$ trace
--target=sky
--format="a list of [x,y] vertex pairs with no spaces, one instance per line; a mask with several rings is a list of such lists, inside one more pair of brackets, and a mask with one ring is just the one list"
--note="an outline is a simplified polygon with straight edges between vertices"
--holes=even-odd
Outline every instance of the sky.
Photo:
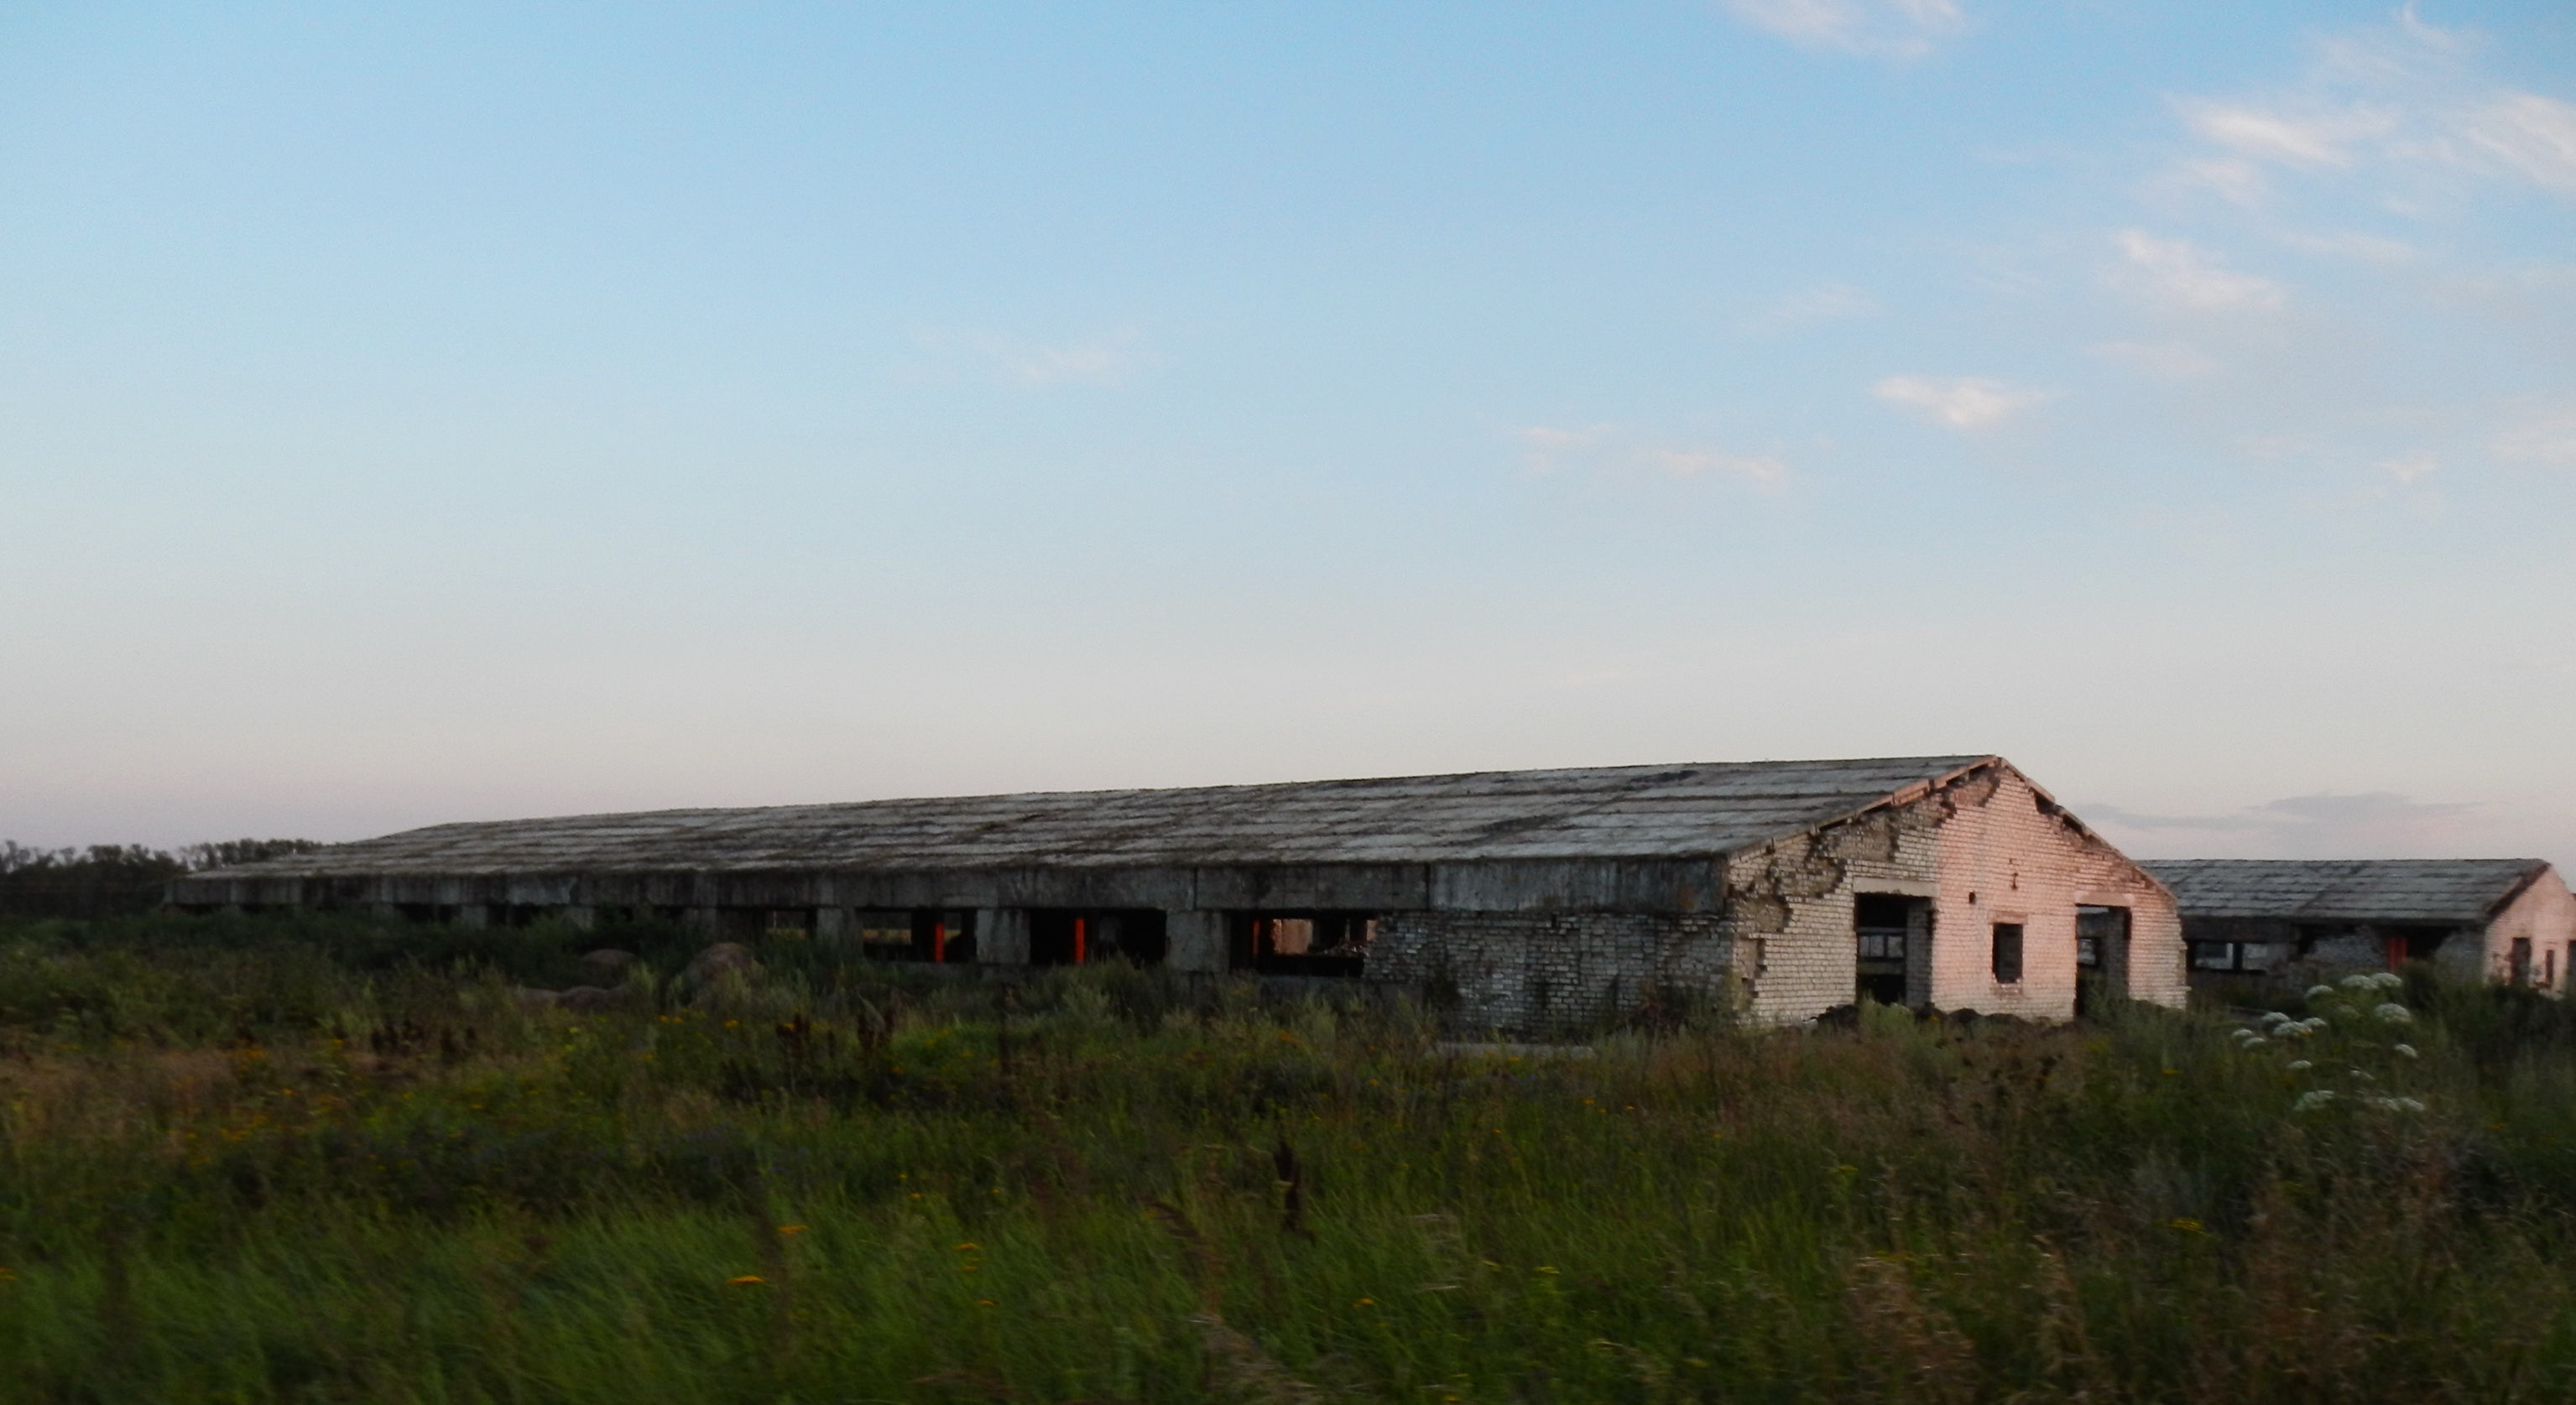
[[0,4],[0,837],[42,846],[291,835],[337,841],[442,821],[648,808],[1636,763],[2000,752],[2138,856],[2534,856],[2576,866],[2576,11],[2566,6],[2106,0],[1590,0],[1586,3],[894,4]]

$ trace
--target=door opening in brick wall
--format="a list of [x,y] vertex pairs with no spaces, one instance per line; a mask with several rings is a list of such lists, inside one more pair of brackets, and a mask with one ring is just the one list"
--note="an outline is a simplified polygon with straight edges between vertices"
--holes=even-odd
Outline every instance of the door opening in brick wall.
[[1995,923],[1991,930],[1991,968],[1995,981],[2005,984],[2017,984],[2022,980],[2024,963],[2024,925],[2017,923]]
[[1926,900],[1903,895],[1862,893],[1854,896],[1855,1002],[1874,1001],[1881,1004],[1903,1006],[1912,1002],[1915,973],[1927,953],[1922,952]]
[[2106,1001],[2128,997],[2130,908],[2086,905],[2077,907],[2076,936],[2077,998],[2077,1014],[2097,1013]]
[[1237,969],[1277,975],[1359,977],[1363,971],[1367,953],[1377,934],[1378,918],[1367,912],[1310,910],[1235,912],[1230,919],[1231,964]]
[[1080,910],[1063,909],[1034,909],[1028,915],[1030,964],[1039,965],[1086,965],[1119,960],[1138,965],[1161,965],[1167,950],[1166,914],[1157,909]]
[[2511,942],[2509,958],[2509,973],[2511,984],[2518,987],[2528,986],[2531,982],[2532,970],[2533,942],[2527,938],[2516,938]]

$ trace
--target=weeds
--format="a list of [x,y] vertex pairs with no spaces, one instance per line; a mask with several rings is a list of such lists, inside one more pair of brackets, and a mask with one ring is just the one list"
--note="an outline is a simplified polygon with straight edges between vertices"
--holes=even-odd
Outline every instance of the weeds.
[[592,1015],[525,1007],[515,988],[574,978],[580,933],[426,933],[316,917],[0,928],[0,1392],[8,1400],[1795,1401],[2564,1400],[2576,1387],[2576,1098],[2567,1013],[2431,985],[2334,993],[2257,1022],[2129,1009],[2080,1027],[1951,1029],[1875,1018],[1846,1033],[1752,1035],[1671,1022],[1603,1037],[1584,1060],[1445,1054],[1430,1017],[1384,1004],[1265,1003],[1254,988],[1123,969],[1052,973],[1017,984],[952,980],[771,942],[755,980],[684,990],[685,935],[635,931],[626,1004]]

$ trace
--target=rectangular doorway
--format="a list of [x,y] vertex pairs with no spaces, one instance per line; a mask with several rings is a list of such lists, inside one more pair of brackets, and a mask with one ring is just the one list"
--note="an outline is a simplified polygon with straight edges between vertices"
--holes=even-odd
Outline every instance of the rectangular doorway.
[[2127,998],[2131,910],[2124,907],[2078,905],[2076,920],[2076,1012],[2079,1016],[2101,1012],[2108,1001]]
[[1929,1001],[1929,900],[1906,895],[1861,893],[1854,896],[1855,982],[1854,1001],[1905,1007]]

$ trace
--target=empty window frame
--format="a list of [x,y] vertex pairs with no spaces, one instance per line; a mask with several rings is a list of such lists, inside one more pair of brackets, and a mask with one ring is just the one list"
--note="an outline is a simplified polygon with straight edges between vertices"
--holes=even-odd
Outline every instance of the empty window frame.
[[2518,987],[2531,984],[2532,970],[2533,942],[2527,938],[2514,938],[2511,943],[2509,957],[2510,977],[2511,983]]
[[2249,959],[2256,952],[2268,952],[2268,948],[2252,947],[2242,943],[2223,941],[2197,940],[2188,943],[2191,967],[2196,970],[2215,972],[2235,972],[2262,969]]
[[1076,910],[1066,909],[1038,909],[1029,911],[1029,960],[1033,965],[1086,965],[1118,960],[1137,965],[1160,965],[1165,957],[1167,945],[1166,914],[1158,909]]
[[1995,981],[2005,984],[2017,984],[2022,980],[2024,961],[2024,925],[2019,923],[1995,923],[1991,933],[1992,971]]
[[853,914],[852,925],[863,956],[869,960],[939,964],[970,964],[975,961],[973,912],[969,911],[920,909],[916,910],[861,910]]
[[1358,977],[1363,971],[1367,954],[1377,935],[1378,917],[1367,912],[1300,910],[1238,912],[1229,921],[1234,967],[1266,974],[1329,977]]

